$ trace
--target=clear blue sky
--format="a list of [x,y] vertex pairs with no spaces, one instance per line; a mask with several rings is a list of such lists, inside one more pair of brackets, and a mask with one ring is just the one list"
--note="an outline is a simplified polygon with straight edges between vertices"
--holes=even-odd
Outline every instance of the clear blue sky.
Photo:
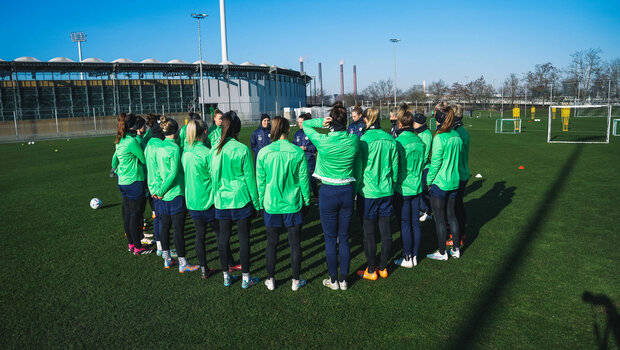
[[[579,49],[600,48],[605,61],[620,56],[620,1],[407,1],[318,1],[227,0],[227,18],[229,59],[237,64],[248,61],[299,69],[299,56],[305,56],[305,70],[311,75],[317,75],[317,62],[323,62],[323,83],[329,93],[339,92],[339,60],[345,60],[345,91],[352,91],[352,64],[357,65],[359,91],[372,82],[393,77],[393,48],[388,39],[394,37],[403,39],[397,46],[397,86],[405,89],[424,80],[428,83],[440,79],[448,82],[472,80],[482,75],[497,86],[510,72],[523,73],[532,69],[535,64],[549,61],[561,68],[568,66],[571,53]],[[108,61],[123,57],[138,61],[147,58],[155,58],[161,61],[179,58],[192,63],[198,58],[196,20],[190,18],[190,12],[204,12],[210,16],[202,22],[203,59],[218,64],[221,60],[218,0],[202,1],[115,0],[103,1],[19,1],[3,0],[0,4],[0,58],[9,61],[21,56],[32,56],[44,61],[61,55],[77,60],[77,47],[69,38],[70,31],[85,31],[88,40],[83,46],[84,58],[95,57]]]

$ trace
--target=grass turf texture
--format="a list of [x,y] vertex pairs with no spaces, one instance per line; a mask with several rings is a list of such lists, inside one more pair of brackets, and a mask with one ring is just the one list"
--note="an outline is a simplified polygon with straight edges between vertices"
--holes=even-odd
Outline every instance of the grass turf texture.
[[[114,180],[107,177],[114,146],[112,137],[64,140],[0,145],[2,197],[1,205],[4,272],[0,276],[0,311],[4,317],[0,326],[3,348],[78,347],[124,348],[128,347],[229,348],[269,347],[300,348],[396,348],[593,348],[598,345],[593,326],[603,329],[607,321],[604,310],[581,300],[586,291],[607,297],[618,310],[620,298],[619,264],[620,251],[612,246],[619,240],[617,199],[620,187],[618,180],[620,143],[614,137],[609,145],[546,144],[546,122],[524,122],[521,135],[494,134],[494,118],[464,118],[471,137],[470,166],[472,173],[465,200],[468,218],[467,241],[461,259],[438,262],[423,257],[437,247],[433,221],[422,224],[423,237],[418,266],[412,270],[389,265],[390,277],[376,281],[359,280],[354,273],[365,265],[360,224],[355,217],[351,228],[352,246],[350,288],[347,292],[327,290],[320,281],[327,277],[322,232],[317,209],[313,207],[302,231],[302,275],[310,284],[297,292],[291,292],[288,241],[281,235],[276,269],[277,289],[269,292],[262,283],[266,276],[264,259],[265,233],[261,218],[254,221],[251,234],[252,272],[262,279],[259,285],[242,291],[240,281],[225,289],[220,272],[204,282],[198,272],[185,274],[163,269],[162,259],[153,254],[137,257],[127,252],[121,220],[121,198]],[[207,256],[210,267],[219,267],[213,232],[207,232]],[[194,226],[189,218],[186,222],[189,261],[197,264],[193,248]],[[402,254],[399,232],[393,223],[393,257]],[[103,199],[103,208],[94,211],[87,205],[94,196]],[[232,251],[238,260],[238,243],[233,232]],[[241,140],[248,143],[251,129],[243,128]],[[483,179],[472,177],[481,172]]]

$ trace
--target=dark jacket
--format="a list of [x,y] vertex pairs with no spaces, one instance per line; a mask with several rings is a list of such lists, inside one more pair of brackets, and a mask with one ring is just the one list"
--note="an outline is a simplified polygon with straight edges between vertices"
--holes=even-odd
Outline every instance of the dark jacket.
[[266,128],[260,126],[251,134],[251,147],[254,154],[254,159],[256,160],[257,155],[260,150],[271,143],[270,136],[270,127]]
[[308,162],[308,168],[313,170],[316,163],[316,155],[317,149],[308,138],[303,130],[298,130],[295,134],[293,140],[293,144],[300,147],[305,145],[306,149],[304,152]]
[[349,125],[347,132],[351,134],[355,134],[359,139],[362,136],[365,129],[365,124],[362,117],[359,120],[355,122],[351,122]]

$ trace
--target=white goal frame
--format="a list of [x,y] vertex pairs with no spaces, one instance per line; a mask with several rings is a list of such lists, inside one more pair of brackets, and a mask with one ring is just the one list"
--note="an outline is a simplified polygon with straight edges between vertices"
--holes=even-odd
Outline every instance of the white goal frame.
[[[556,105],[554,106],[549,106],[548,115],[548,126],[547,143],[558,143],[579,144],[577,143],[586,144],[608,144],[610,139],[611,115],[612,105],[587,105],[577,106],[573,105],[569,106],[560,106]],[[552,141],[551,138],[552,112],[553,108],[559,109],[564,108],[575,109],[598,108],[607,108],[607,128],[605,138],[606,136],[606,141]]]
[[[522,130],[522,123],[520,118],[498,118],[500,119],[496,119],[495,132],[495,133],[506,134],[520,134]],[[513,128],[513,132],[507,132],[509,131],[504,132],[502,126],[504,121],[509,122],[518,123],[518,128]],[[498,125],[499,123],[499,127],[498,129]]]

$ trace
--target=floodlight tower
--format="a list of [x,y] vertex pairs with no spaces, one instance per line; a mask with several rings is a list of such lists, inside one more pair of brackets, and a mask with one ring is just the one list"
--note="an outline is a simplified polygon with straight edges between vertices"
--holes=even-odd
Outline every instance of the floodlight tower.
[[[197,19],[198,27],[199,58],[200,80],[200,98],[199,100],[201,109],[201,116],[203,120],[205,120],[204,107],[204,100],[203,81],[203,66],[202,61],[203,63],[201,48],[201,39],[200,20],[207,17],[207,14],[196,13],[192,13],[190,17]],[[200,101],[202,99],[203,101]]]
[[[82,62],[82,55],[81,42],[85,42],[86,40],[86,35],[82,32],[71,32],[70,36],[72,41],[73,42],[77,42],[78,46],[79,62]],[[81,78],[83,81],[83,72],[81,72]]]
[[397,102],[396,99],[396,43],[400,42],[402,40],[398,38],[393,38],[389,40],[391,41],[390,42],[394,43],[394,105],[395,107]]

